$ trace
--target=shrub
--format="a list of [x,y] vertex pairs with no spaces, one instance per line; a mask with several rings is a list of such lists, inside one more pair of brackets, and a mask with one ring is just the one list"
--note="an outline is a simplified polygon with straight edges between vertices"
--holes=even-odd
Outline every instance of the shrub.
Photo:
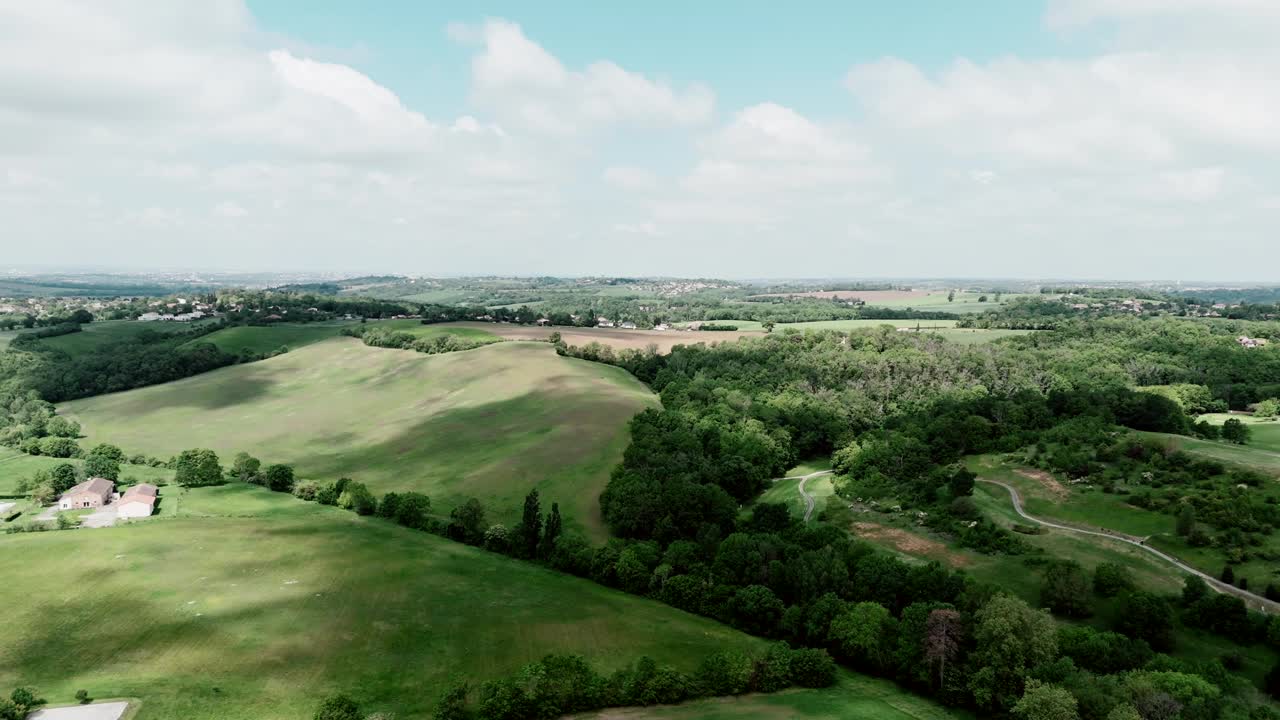
[[703,695],[712,696],[724,696],[741,694],[749,691],[753,667],[753,663],[750,658],[741,652],[729,651],[721,651],[713,654],[704,659],[695,673],[695,679]]
[[320,489],[318,484],[313,481],[304,481],[295,486],[293,492],[294,496],[307,501],[314,501]]
[[1113,597],[1124,591],[1132,589],[1132,582],[1126,570],[1117,563],[1102,563],[1094,568],[1093,586],[1096,593],[1103,597]]
[[76,691],[74,696],[79,703],[84,704],[89,703],[91,699],[86,689],[80,689]]
[[81,450],[75,440],[67,437],[45,437],[38,442],[39,454],[51,457],[62,458],[74,458],[81,456]]
[[291,466],[283,464],[273,464],[265,469],[262,474],[263,482],[269,489],[279,492],[291,492],[295,482],[294,471]]
[[314,720],[363,720],[358,704],[346,695],[338,694],[329,696],[322,701],[314,716]]
[[837,676],[837,665],[825,649],[801,648],[792,651],[790,662],[791,680],[797,685],[808,688],[822,688],[829,687],[835,683]]

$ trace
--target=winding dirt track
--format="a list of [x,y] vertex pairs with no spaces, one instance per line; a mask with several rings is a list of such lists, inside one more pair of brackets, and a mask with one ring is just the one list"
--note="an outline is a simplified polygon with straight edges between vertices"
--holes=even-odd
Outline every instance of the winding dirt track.
[[1004,487],[1009,493],[1015,510],[1022,518],[1042,526],[1073,533],[1099,537],[1129,544],[1157,556],[1187,573],[1198,576],[1217,591],[1238,596],[1253,608],[1270,613],[1280,613],[1280,604],[1223,582],[1184,563],[1176,558],[1120,533],[1106,530],[1096,531],[1087,530],[1051,522],[1030,515],[1024,510],[1020,495],[1014,487],[1003,482],[980,478],[977,481]]
[[803,521],[809,521],[814,510],[816,500],[812,495],[808,494],[805,488],[805,483],[809,480],[816,477],[832,474],[835,471],[829,470],[815,472],[801,476],[794,476],[775,479],[774,482],[796,479],[800,481],[798,485],[798,490],[804,501],[806,506]]

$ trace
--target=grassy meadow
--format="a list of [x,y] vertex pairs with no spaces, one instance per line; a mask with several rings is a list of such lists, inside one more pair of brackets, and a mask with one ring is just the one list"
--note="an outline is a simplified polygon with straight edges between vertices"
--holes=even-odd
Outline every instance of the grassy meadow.
[[[78,467],[83,464],[83,460],[37,456],[32,456],[10,448],[0,448],[0,497],[4,497],[14,495],[19,481],[32,475],[39,470],[50,470],[61,463],[70,463]],[[169,469],[127,464],[121,466],[121,479],[128,477],[147,482],[168,481],[173,476],[173,471]]]
[[689,671],[709,653],[728,648],[755,650],[764,643],[708,620],[576,578],[372,519],[246,485],[180,491],[175,499],[165,487],[159,516],[112,528],[3,536],[0,577],[28,577],[38,560],[41,588],[13,581],[0,587],[7,628],[0,636],[0,687],[33,684],[53,703],[69,702],[79,688],[96,697],[127,696],[143,700],[136,720],[306,720],[326,693],[346,692],[367,709],[391,711],[401,720],[425,720],[440,693],[454,681],[479,682],[501,676],[550,652],[581,653],[600,669],[611,670],[646,655]]
[[1214,425],[1220,426],[1228,419],[1238,419],[1249,427],[1250,435],[1247,447],[1274,453],[1280,454],[1280,418],[1256,418],[1252,416],[1223,413],[1201,415],[1196,420],[1204,420]]
[[198,343],[209,343],[230,354],[238,354],[245,351],[256,353],[269,353],[283,346],[293,350],[323,340],[337,336],[343,327],[352,324],[348,322],[317,322],[313,323],[282,323],[260,326],[234,326],[222,329],[191,341],[187,345]]
[[207,320],[190,323],[156,321],[152,322],[143,322],[127,320],[108,320],[83,324],[80,332],[40,339],[41,346],[61,350],[73,356],[91,353],[104,345],[132,337],[147,331],[169,335],[188,333],[192,328],[214,321]]
[[470,351],[431,356],[408,351],[367,347],[354,338],[333,338],[267,360],[230,367],[167,384],[64,403],[59,412],[82,423],[86,447],[99,442],[112,442],[128,451],[168,457],[190,447],[211,447],[228,463],[237,451],[246,450],[266,462],[292,462],[301,478],[331,480],[346,476],[366,483],[378,494],[391,490],[416,490],[431,495],[436,512],[444,512],[472,495],[485,501],[492,521],[511,523],[518,518],[524,494],[539,487],[545,507],[559,501],[568,524],[579,526],[597,541],[605,537],[597,499],[628,441],[627,422],[634,413],[658,402],[645,386],[618,368],[558,356],[543,343],[499,343]]
[[1241,446],[1220,441],[1206,440],[1179,435],[1151,432],[1139,432],[1142,436],[1160,440],[1185,451],[1216,459],[1223,462],[1237,465],[1268,474],[1280,476],[1280,451],[1268,449],[1270,431],[1265,435],[1259,433],[1257,425],[1249,425],[1255,434],[1249,444]]
[[794,689],[772,694],[754,694],[735,697],[709,699],[672,706],[613,709],[594,714],[573,716],[577,720],[771,720],[786,718],[809,720],[954,720],[973,717],[969,713],[941,706],[923,697],[903,690],[891,682],[842,671],[838,684],[831,688],[817,690]]

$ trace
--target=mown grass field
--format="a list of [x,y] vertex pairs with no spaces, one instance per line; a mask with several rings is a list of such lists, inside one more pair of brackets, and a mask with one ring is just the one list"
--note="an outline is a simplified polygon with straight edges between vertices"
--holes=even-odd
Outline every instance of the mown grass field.
[[1250,432],[1248,447],[1275,453],[1280,453],[1280,418],[1256,418],[1251,416],[1222,413],[1200,415],[1196,420],[1204,420],[1214,425],[1220,426],[1228,419],[1237,419],[1249,426]]
[[346,476],[366,483],[378,494],[391,490],[417,490],[431,495],[436,511],[443,513],[472,495],[485,501],[492,521],[511,523],[519,517],[523,495],[537,486],[546,506],[558,501],[569,525],[583,528],[596,541],[604,537],[597,498],[628,442],[627,420],[658,399],[622,369],[558,356],[544,343],[500,343],[470,351],[431,356],[413,352],[369,347],[352,338],[334,338],[264,361],[230,367],[168,384],[65,403],[59,411],[82,424],[86,446],[107,441],[126,450],[167,457],[190,447],[211,447],[227,462],[241,449],[267,462],[292,462],[300,477],[326,481]]
[[838,684],[832,688],[817,690],[794,689],[772,694],[756,694],[737,697],[711,699],[674,706],[617,709],[573,717],[583,720],[779,720],[785,718],[798,718],[808,720],[954,720],[973,717],[969,713],[941,706],[923,697],[909,693],[888,681],[842,672]]
[[[1257,433],[1250,444],[1241,446],[1219,441],[1206,440],[1171,434],[1151,432],[1139,432],[1142,436],[1160,440],[1185,451],[1201,455],[1273,475],[1280,475],[1280,451],[1266,449],[1267,440],[1263,439],[1259,442]],[[1251,429],[1257,426],[1250,425]]]
[[[311,717],[320,698],[331,692],[348,692],[369,711],[386,710],[401,720],[424,720],[441,692],[454,681],[480,682],[507,674],[550,652],[581,653],[600,669],[610,670],[646,655],[689,671],[709,653],[728,648],[756,650],[763,642],[707,620],[569,576],[386,523],[252,487],[197,489],[180,494],[178,514],[167,514],[172,499],[166,490],[160,516],[114,528],[11,535],[0,538],[0,577],[40,578],[39,585],[15,581],[0,585],[0,606],[5,608],[5,632],[0,634],[0,688],[31,683],[53,703],[68,702],[81,687],[95,697],[128,696],[143,700],[137,720],[304,720]],[[246,517],[188,516],[193,509],[251,515]]]
[[256,353],[269,353],[283,346],[293,350],[319,341],[337,336],[344,327],[354,324],[350,322],[318,322],[314,323],[280,323],[263,326],[235,326],[222,329],[184,344],[209,343],[230,354],[238,354],[245,351]]
[[194,328],[212,321],[207,320],[191,323],[169,322],[144,322],[125,320],[109,320],[83,324],[80,332],[40,339],[39,343],[44,347],[59,349],[73,356],[90,353],[107,344],[132,337],[146,331],[169,335],[176,335],[189,332]]
[[[789,478],[776,481],[757,498],[756,502],[785,503],[793,516],[796,520],[803,518],[806,507],[804,499],[799,492],[799,479]],[[812,519],[824,510],[828,501],[834,493],[834,487],[830,476],[820,476],[809,480],[806,484],[806,492],[815,498],[814,514]]]
[[[49,470],[62,463],[70,463],[79,467],[83,460],[33,456],[8,448],[0,448],[0,497],[12,495],[16,492],[16,487],[19,481],[32,475],[39,470]],[[173,471],[166,468],[155,468],[148,466],[127,465],[121,465],[121,478],[129,477],[148,482],[166,481],[172,477]],[[93,446],[84,446],[86,450]]]

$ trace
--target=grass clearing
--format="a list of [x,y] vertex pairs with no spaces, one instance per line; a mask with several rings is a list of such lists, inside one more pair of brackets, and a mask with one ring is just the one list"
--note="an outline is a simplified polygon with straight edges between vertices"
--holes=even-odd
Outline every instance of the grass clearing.
[[104,345],[131,338],[148,331],[165,335],[179,335],[190,332],[193,328],[216,321],[212,320],[204,320],[190,323],[157,321],[145,322],[126,320],[108,320],[83,324],[78,332],[38,340],[41,346],[60,350],[74,356],[92,353]]
[[758,336],[764,334],[744,331],[672,331],[634,330],[615,328],[589,328],[548,326],[542,327],[500,323],[463,322],[437,325],[430,327],[480,330],[511,340],[546,340],[553,333],[559,333],[566,344],[577,346],[598,342],[618,350],[625,349],[643,349],[653,344],[662,353],[668,352],[676,345],[708,344],[734,340],[746,336]]
[[0,603],[6,611],[6,632],[0,635],[0,687],[33,684],[53,703],[70,702],[76,689],[87,688],[92,695],[142,698],[138,720],[300,720],[311,717],[319,698],[331,692],[348,692],[370,712],[385,709],[403,720],[424,720],[440,693],[454,680],[478,682],[507,674],[551,651],[581,653],[600,669],[610,670],[645,655],[690,671],[709,653],[723,649],[757,650],[764,642],[702,618],[582,580],[407,529],[256,488],[228,487],[195,489],[182,494],[181,506],[243,511],[257,503],[254,517],[161,516],[112,528],[5,536],[0,577],[29,577],[38,558],[41,591],[21,582],[0,586]]
[[[15,496],[18,482],[33,475],[37,470],[49,470],[63,463],[70,463],[78,467],[84,463],[79,459],[33,456],[8,448],[0,448],[0,497]],[[166,482],[172,478],[173,471],[165,468],[125,464],[121,466],[120,478],[132,477],[141,482]],[[93,447],[82,442],[82,446],[87,449]]]
[[1179,449],[1255,470],[1272,475],[1280,475],[1280,452],[1269,450],[1258,444],[1240,445],[1164,433],[1148,432],[1137,433],[1145,437],[1160,440]]
[[108,441],[126,450],[167,457],[190,447],[214,448],[226,464],[241,449],[267,462],[292,462],[301,478],[329,481],[346,476],[365,483],[378,494],[391,490],[417,490],[431,495],[436,512],[445,512],[472,495],[485,501],[491,521],[509,523],[518,519],[523,497],[533,486],[540,489],[545,507],[559,501],[567,521],[598,541],[605,536],[597,499],[628,442],[627,420],[638,411],[658,402],[648,389],[621,369],[558,356],[548,344],[500,343],[470,351],[431,356],[413,352],[369,347],[354,338],[334,338],[267,360],[225,368],[171,383],[64,403],[59,412],[81,423],[87,437],[82,446]]
[[[804,517],[806,504],[799,490],[799,479],[789,478],[776,481],[757,498],[756,502],[782,503],[787,505],[793,517],[798,520]],[[805,490],[815,500],[813,520],[826,508],[830,499],[834,494],[834,487],[831,476],[821,476],[809,479],[806,483]]]
[[245,351],[262,354],[274,351],[284,346],[292,350],[339,335],[342,328],[353,324],[349,322],[318,322],[314,323],[282,323],[260,326],[235,326],[222,329],[188,342],[186,346],[198,343],[209,343],[230,354],[238,354]]
[[1280,454],[1280,418],[1259,418],[1247,415],[1241,415],[1226,413],[1200,415],[1196,420],[1204,420],[1219,427],[1228,419],[1236,419],[1249,426],[1250,435],[1247,447]]
[[965,711],[947,708],[900,688],[890,681],[862,676],[842,671],[837,686],[817,690],[794,689],[772,694],[755,694],[736,697],[708,699],[674,706],[613,709],[587,715],[571,716],[579,720],[772,720],[784,718],[801,718],[809,720],[956,720],[973,717]]

